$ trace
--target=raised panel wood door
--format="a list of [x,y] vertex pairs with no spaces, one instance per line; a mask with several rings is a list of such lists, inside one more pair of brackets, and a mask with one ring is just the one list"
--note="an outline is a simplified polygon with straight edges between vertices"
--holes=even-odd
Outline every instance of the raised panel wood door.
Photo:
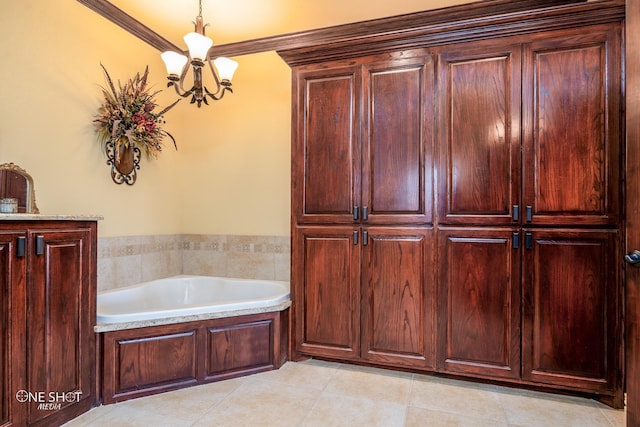
[[[19,402],[16,397],[17,391],[26,389],[25,370],[26,361],[24,355],[26,348],[25,340],[26,324],[25,318],[26,300],[25,290],[26,284],[26,270],[24,252],[26,240],[26,234],[0,232],[0,329],[1,333],[0,338],[0,426],[5,427],[23,425],[24,421],[23,417],[26,404]],[[18,245],[23,245],[19,250]],[[18,239],[22,239],[20,244]]]
[[518,221],[520,198],[520,153],[521,45],[501,46],[499,41],[477,43],[467,43],[451,50],[447,49],[439,55],[439,74],[438,91],[440,124],[438,139],[439,151],[439,215],[441,223],[490,225],[495,224],[512,224]]
[[370,224],[396,224],[429,223],[433,222],[433,161],[432,157],[434,112],[434,65],[431,57],[418,56],[410,59],[397,59],[365,65],[363,74],[364,82],[365,116],[363,124],[363,139],[362,204],[361,209],[363,221]]
[[501,228],[439,229],[439,286],[438,305],[439,309],[438,370],[489,377],[520,378],[520,237],[517,229]]
[[74,394],[74,399],[57,399],[61,406],[58,411],[40,410],[37,401],[29,405],[28,420],[30,424],[38,421],[42,425],[49,425],[47,417],[75,411],[74,405],[89,407],[93,399],[92,380],[95,371],[94,336],[93,327],[95,323],[95,294],[92,290],[92,267],[91,256],[93,244],[90,229],[75,229],[67,231],[43,230],[29,231],[30,253],[30,287],[27,291],[29,310],[27,314],[28,330],[27,355],[28,390],[48,393]]
[[310,355],[357,359],[360,355],[360,247],[357,243],[358,231],[352,227],[312,227],[295,229],[295,244],[297,248],[293,253],[292,290],[296,317],[295,326],[295,348],[298,352]]
[[361,68],[356,66],[305,72],[294,70],[295,91],[294,104],[292,162],[293,175],[292,184],[293,213],[298,223],[353,223],[354,208],[360,204],[360,120]]
[[621,119],[621,55],[620,28],[616,25],[581,29],[572,36],[549,37],[525,46],[524,55],[523,80],[524,190],[525,222],[533,224],[617,225],[620,217]]
[[406,366],[428,368],[435,368],[435,303],[434,230],[429,228],[420,229],[371,227],[362,229],[362,291],[363,295],[362,314],[362,359],[397,366]]
[[617,231],[561,230],[525,230],[523,301],[523,378],[532,381],[594,391],[606,392],[613,389],[618,378],[619,336],[621,332],[620,315],[621,288],[619,280],[618,263],[620,251]]

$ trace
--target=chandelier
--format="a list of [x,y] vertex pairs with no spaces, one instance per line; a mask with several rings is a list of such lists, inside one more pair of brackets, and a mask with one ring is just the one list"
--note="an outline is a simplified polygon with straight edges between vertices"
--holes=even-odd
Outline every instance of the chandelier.
[[[189,57],[179,53],[171,51],[162,52],[161,57],[166,65],[168,76],[168,82],[167,87],[174,87],[178,95],[184,98],[191,96],[191,104],[196,103],[199,108],[203,102],[208,105],[207,97],[216,100],[222,99],[226,91],[233,92],[231,86],[231,79],[238,66],[237,62],[225,57],[216,58],[212,63],[208,53],[213,43],[212,39],[205,36],[202,15],[202,0],[199,0],[199,12],[195,22],[195,31],[185,35],[184,40],[188,47]],[[203,84],[202,71],[206,61],[215,80],[216,88],[214,92],[209,91]],[[184,81],[189,68],[186,64],[189,61],[193,71],[193,86],[188,90],[184,91]]]

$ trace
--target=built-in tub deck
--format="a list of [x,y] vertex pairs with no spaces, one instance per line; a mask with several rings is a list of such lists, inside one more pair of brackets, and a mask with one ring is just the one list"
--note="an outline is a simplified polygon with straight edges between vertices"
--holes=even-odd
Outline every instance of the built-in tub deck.
[[[221,380],[279,368],[285,362],[288,339],[288,319],[290,302],[287,283],[285,295],[258,296],[257,307],[246,304],[245,291],[239,306],[237,295],[226,299],[225,308],[214,307],[209,310],[202,309],[206,294],[215,295],[222,287],[213,292],[201,292],[192,282],[191,287],[177,283],[193,276],[178,276],[168,287],[169,295],[163,300],[156,295],[154,300],[145,300],[148,292],[141,293],[136,287],[122,288],[123,292],[138,293],[141,316],[129,316],[129,300],[113,306],[109,313],[100,297],[115,295],[110,291],[98,296],[98,323],[94,329],[99,335],[102,374],[102,402],[107,404],[199,384]],[[158,311],[159,302],[164,307],[166,301],[181,301],[176,310],[172,308],[165,310],[171,312],[165,318],[147,314]],[[257,286],[277,288],[286,282],[271,282],[257,281]],[[245,286],[248,282],[214,278],[206,278],[227,281],[225,287],[236,285]],[[186,287],[183,294],[176,292],[176,287]]]

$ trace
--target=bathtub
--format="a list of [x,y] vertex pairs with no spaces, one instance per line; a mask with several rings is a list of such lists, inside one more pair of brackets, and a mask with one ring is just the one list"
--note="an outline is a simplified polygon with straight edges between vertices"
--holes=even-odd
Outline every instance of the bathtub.
[[130,322],[136,322],[160,319],[187,318],[198,315],[232,312],[278,306],[289,301],[289,282],[182,275],[142,283],[99,293],[97,299],[97,323],[103,325]]
[[99,335],[100,368],[103,404],[108,404],[186,387],[277,369],[286,361],[287,354],[290,299],[288,282],[183,275],[139,284],[99,293],[97,299],[97,324],[94,329]]

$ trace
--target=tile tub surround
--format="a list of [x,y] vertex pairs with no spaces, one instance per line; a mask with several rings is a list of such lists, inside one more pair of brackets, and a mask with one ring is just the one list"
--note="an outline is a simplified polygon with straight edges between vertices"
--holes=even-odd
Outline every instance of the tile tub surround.
[[423,427],[427,426],[504,427],[623,427],[625,414],[623,410],[615,410],[589,399],[514,389],[492,385],[471,383],[429,376],[313,360],[302,362],[287,362],[279,370],[213,383],[95,408],[65,425],[65,427],[106,427],[117,426],[196,427],[215,426],[242,427],[329,426],[362,427]]
[[171,235],[130,236],[98,238],[98,292],[156,279],[182,274],[215,276],[288,281],[290,274],[290,236],[253,236],[177,234]]

